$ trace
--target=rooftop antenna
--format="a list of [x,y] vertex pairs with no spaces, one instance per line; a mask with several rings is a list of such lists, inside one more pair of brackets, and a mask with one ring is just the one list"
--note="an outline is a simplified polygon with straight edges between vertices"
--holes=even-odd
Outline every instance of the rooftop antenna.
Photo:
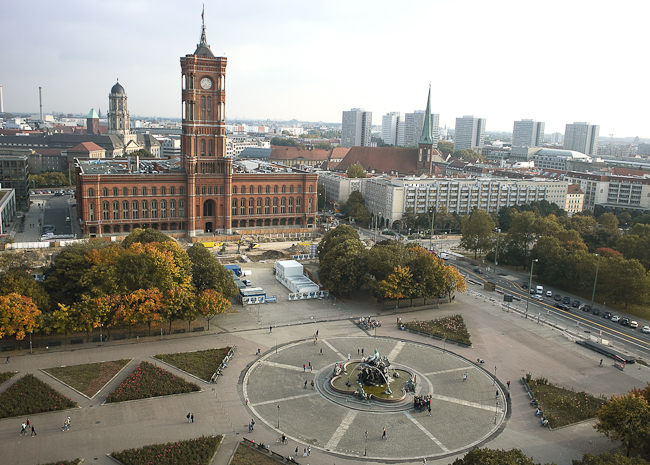
[[39,96],[40,114],[40,121],[43,122],[43,114],[42,95],[42,87],[39,86]]

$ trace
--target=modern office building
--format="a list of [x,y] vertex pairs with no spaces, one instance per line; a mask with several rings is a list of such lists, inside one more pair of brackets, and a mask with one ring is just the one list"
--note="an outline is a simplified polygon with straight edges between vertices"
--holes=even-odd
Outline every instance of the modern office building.
[[401,124],[404,124],[400,112],[390,112],[382,117],[382,139],[385,144],[392,145],[397,145],[399,129]]
[[[416,147],[422,133],[426,112],[418,110],[411,113],[406,113],[404,120],[404,138],[402,145],[406,147]],[[432,137],[435,145],[437,143],[439,136],[439,114],[431,114],[431,121]]]
[[369,147],[371,140],[372,113],[358,108],[343,112],[342,123],[342,129],[341,146],[345,147],[362,146]]
[[484,143],[486,119],[484,118],[476,118],[473,116],[464,116],[461,118],[456,118],[456,122],[454,136],[454,151],[466,149],[479,149],[483,147]]
[[8,153],[8,151],[0,152],[0,182],[3,189],[13,189],[15,192],[15,202],[18,209],[26,212],[29,208],[30,199],[29,192],[29,165],[28,161],[29,157],[27,153]]
[[574,122],[576,123],[566,125],[563,148],[567,150],[574,150],[589,155],[595,156],[597,154],[599,139],[599,125],[592,125],[587,122]]
[[536,121],[531,119],[526,119],[514,122],[512,144],[512,146],[535,147],[541,146],[543,142],[545,123]]

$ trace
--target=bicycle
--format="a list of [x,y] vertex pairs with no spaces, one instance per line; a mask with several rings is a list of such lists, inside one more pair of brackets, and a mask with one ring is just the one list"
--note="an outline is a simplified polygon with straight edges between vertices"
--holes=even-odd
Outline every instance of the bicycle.
[[277,443],[288,444],[288,439],[285,437],[280,437],[276,439],[276,441]]

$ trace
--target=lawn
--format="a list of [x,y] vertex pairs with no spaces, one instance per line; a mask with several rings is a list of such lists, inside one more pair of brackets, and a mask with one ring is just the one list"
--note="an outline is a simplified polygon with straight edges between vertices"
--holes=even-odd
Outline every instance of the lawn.
[[36,378],[33,375],[29,374],[24,376],[6,389],[0,396],[0,418],[4,418],[31,415],[39,413],[69,409],[77,406],[77,404],[53,389],[50,386]]
[[577,392],[556,386],[551,383],[545,378],[532,379],[531,375],[527,374],[526,379],[530,388],[534,395],[543,414],[548,420],[551,427],[555,428],[579,422],[596,416],[597,412],[606,402],[606,398],[597,398],[586,392]]
[[141,362],[133,371],[116,389],[107,396],[106,403],[118,402],[192,392],[201,390],[198,385],[188,382],[159,367],[147,362]]
[[279,462],[271,457],[267,454],[260,452],[245,445],[241,444],[238,447],[230,465],[277,465]]
[[43,370],[63,382],[90,398],[94,397],[122,368],[132,360],[130,359],[121,359],[119,360],[81,365],[48,368]]
[[202,351],[167,354],[159,354],[154,357],[195,376],[206,381],[210,381],[212,376],[230,350],[230,346],[225,348],[211,349]]
[[164,465],[168,464],[183,465],[209,465],[221,441],[221,436],[202,436],[202,437],[190,440],[172,443],[151,445],[136,449],[130,449],[119,452],[114,452],[110,455],[125,465],[144,465],[149,464]]
[[2,384],[11,378],[17,373],[12,371],[11,371],[9,372],[0,372],[0,384]]
[[471,346],[470,336],[463,319],[461,315],[452,315],[454,316],[444,317],[432,320],[422,321],[415,321],[403,324],[409,329],[442,338],[450,339],[456,342],[460,342]]

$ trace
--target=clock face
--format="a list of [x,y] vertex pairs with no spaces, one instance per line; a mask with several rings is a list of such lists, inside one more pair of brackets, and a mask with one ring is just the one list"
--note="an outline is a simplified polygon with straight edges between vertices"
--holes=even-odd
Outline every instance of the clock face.
[[206,77],[206,78],[201,79],[200,84],[203,89],[209,89],[212,87],[212,83],[211,79],[210,79]]

